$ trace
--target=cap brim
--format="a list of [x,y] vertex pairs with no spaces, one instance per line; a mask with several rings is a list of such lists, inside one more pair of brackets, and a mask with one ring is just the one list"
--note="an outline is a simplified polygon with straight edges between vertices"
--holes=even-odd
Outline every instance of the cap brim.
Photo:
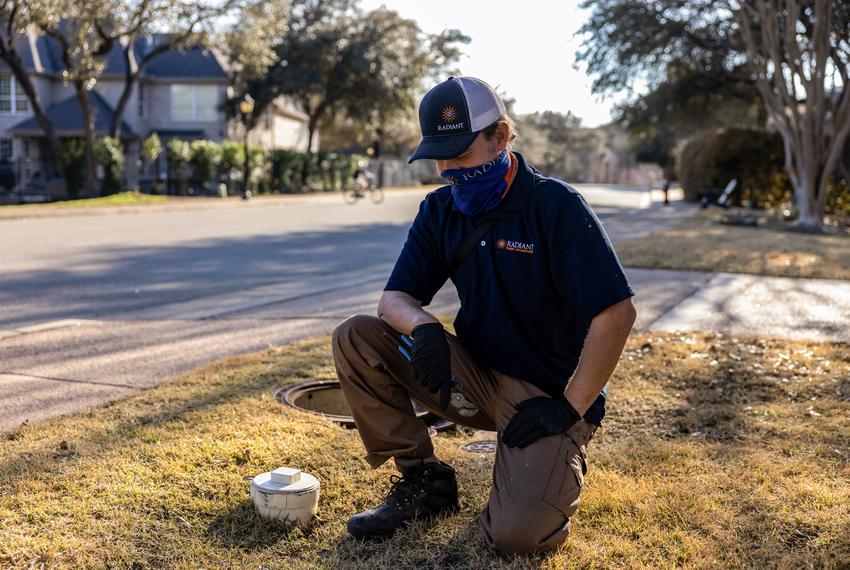
[[424,137],[408,160],[408,164],[420,159],[428,159],[441,160],[453,158],[465,151],[476,139],[478,132],[449,135]]

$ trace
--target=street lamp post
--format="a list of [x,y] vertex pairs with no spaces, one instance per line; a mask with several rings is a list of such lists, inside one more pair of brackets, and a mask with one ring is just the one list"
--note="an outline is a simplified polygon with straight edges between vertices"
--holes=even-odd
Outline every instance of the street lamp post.
[[242,199],[248,200],[251,196],[248,185],[249,181],[249,159],[248,142],[249,120],[254,108],[254,100],[247,92],[239,103],[240,114],[241,112],[244,127],[243,148],[244,152],[243,173],[243,184]]

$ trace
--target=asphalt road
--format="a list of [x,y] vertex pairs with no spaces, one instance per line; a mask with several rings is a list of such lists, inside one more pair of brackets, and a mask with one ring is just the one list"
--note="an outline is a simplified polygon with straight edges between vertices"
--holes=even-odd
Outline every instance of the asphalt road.
[[[78,410],[150,387],[216,358],[282,344],[311,335],[328,333],[345,315],[372,311],[424,192],[391,192],[383,204],[360,203],[353,206],[326,200],[322,203],[253,201],[250,205],[192,211],[163,211],[0,221],[0,239],[4,245],[0,260],[0,430]],[[670,209],[648,209],[648,193],[635,189],[607,187],[580,187],[616,242],[673,222],[678,214]],[[452,290],[446,287],[433,303],[435,312],[451,313],[457,300]],[[678,284],[683,295],[692,293],[706,277],[696,274]],[[656,311],[670,309],[663,302]]]

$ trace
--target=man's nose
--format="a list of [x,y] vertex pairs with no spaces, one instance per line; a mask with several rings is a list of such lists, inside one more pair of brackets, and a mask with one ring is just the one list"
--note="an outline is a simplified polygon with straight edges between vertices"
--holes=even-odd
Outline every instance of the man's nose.
[[457,168],[457,161],[449,159],[447,160],[440,160],[436,161],[437,167],[440,172],[452,169]]

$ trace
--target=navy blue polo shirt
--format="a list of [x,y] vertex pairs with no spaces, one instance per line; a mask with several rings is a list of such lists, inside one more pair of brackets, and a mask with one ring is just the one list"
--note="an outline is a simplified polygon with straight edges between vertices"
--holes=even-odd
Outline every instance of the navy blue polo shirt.
[[[564,182],[543,176],[529,165],[519,153],[514,153],[518,161],[516,177],[505,200],[496,213],[499,217],[453,275],[449,271],[451,259],[471,235],[481,219],[463,215],[455,205],[448,185],[426,195],[384,290],[402,291],[427,305],[449,278],[457,288],[461,306],[454,323],[459,341],[480,364],[531,383],[553,397],[561,395],[576,368],[591,320],[607,307],[635,295],[600,221],[580,194]],[[602,394],[585,414],[585,419],[599,425],[604,414],[604,398]]]

